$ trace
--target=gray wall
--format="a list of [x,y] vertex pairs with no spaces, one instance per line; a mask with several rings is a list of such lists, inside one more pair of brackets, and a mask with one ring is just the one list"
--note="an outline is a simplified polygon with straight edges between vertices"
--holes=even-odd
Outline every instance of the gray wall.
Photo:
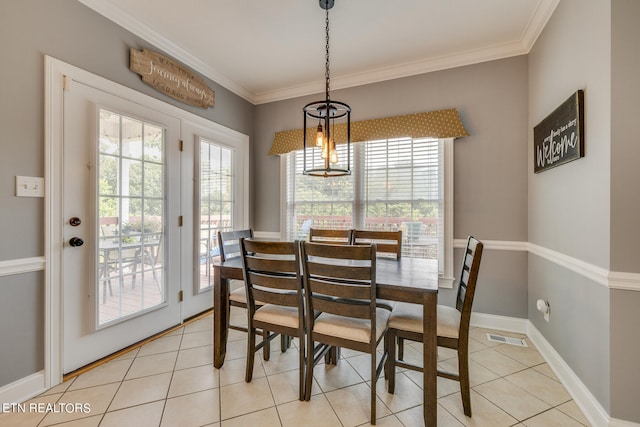
[[[207,81],[216,94],[216,107],[206,110],[186,106],[163,95],[141,82],[140,77],[128,69],[130,47],[157,49],[99,15],[75,0],[0,0],[0,52],[2,52],[0,114],[0,261],[44,256],[44,204],[41,198],[15,198],[15,175],[44,177],[44,55],[49,55],[179,107],[253,137],[253,105],[213,82]],[[0,362],[0,386],[43,369],[44,345],[43,341],[44,317],[42,297],[44,286],[43,274],[24,274],[0,277],[0,291],[11,298],[4,298],[0,312],[0,340],[3,344]],[[7,304],[19,309],[19,315],[12,309],[4,309]]]
[[[611,97],[610,88],[611,18],[609,2],[585,2],[581,0],[562,0],[529,55],[529,147],[533,147],[532,128],[579,88],[585,90],[585,157],[538,174],[533,174],[533,149],[529,153],[529,242],[605,269],[609,268],[610,228],[609,200],[610,196],[610,145],[611,130],[610,113]],[[529,318],[607,411],[611,408],[609,376],[610,350],[608,345],[610,326],[609,289],[567,269],[558,261],[552,262],[532,254],[529,258]],[[551,308],[551,318],[548,325],[534,306],[538,298],[549,300]]]
[[[471,234],[482,240],[527,241],[526,151],[527,131],[527,56],[511,58],[331,92],[333,98],[349,103],[353,111],[353,121],[449,108],[457,108],[470,136],[455,141],[454,212],[454,237],[462,239]],[[280,227],[280,178],[279,157],[267,155],[276,131],[300,128],[302,124],[302,107],[308,102],[323,98],[323,94],[260,105],[256,108],[255,131],[256,137],[252,155],[254,170],[254,206],[261,206],[251,214],[255,230],[277,232]],[[495,251],[487,249],[483,260],[474,310],[479,312],[527,318],[527,257],[525,252]],[[440,302],[452,304],[454,297],[453,291],[441,290]],[[461,258],[461,250],[455,250],[455,274]]]
[[[611,100],[611,261],[611,271],[640,274],[640,225],[640,174],[638,166],[640,162],[640,146],[637,135],[637,126],[640,109],[640,86],[637,81],[640,71],[640,51],[637,46],[640,39],[640,27],[637,22],[640,17],[640,2],[633,0],[613,0],[612,5]],[[637,362],[640,358],[640,344],[637,339],[640,322],[640,292],[613,289],[611,293],[610,303],[611,319],[611,412],[615,417],[640,423],[640,406],[637,399],[640,394],[640,369]]]
[[43,272],[36,272],[3,277],[0,281],[0,286],[3,296],[0,300],[0,338],[3,342],[0,346],[0,386],[19,380],[43,369],[44,365],[44,318],[45,310],[43,281],[44,282]]

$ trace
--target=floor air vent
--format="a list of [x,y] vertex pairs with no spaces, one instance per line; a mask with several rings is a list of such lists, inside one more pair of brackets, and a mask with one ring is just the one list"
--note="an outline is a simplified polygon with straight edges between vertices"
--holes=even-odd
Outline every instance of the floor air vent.
[[492,334],[488,333],[486,338],[490,341],[508,344],[517,346],[526,347],[528,347],[527,346],[526,342],[522,339],[515,338],[502,336],[503,335]]

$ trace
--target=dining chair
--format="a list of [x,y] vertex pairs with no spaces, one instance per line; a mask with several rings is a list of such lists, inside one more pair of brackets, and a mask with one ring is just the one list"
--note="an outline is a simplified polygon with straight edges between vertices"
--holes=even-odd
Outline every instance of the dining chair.
[[[377,256],[388,257],[394,258],[399,261],[401,259],[402,245],[402,231],[383,231],[361,230],[353,230],[352,244],[356,245],[376,243]],[[377,306],[391,310],[395,307],[396,303],[395,301],[377,299]]]
[[376,424],[376,383],[387,358],[386,345],[379,365],[376,360],[377,353],[376,348],[385,335],[390,311],[376,307],[376,244],[363,246],[332,245],[309,242],[301,242],[301,250],[306,308],[307,337],[306,400],[310,400],[314,366],[334,347],[342,347],[371,354],[371,423]]
[[318,243],[337,244],[350,245],[352,242],[353,230],[349,229],[344,230],[332,229],[323,229],[311,228],[309,235],[309,241]]
[[401,259],[402,249],[402,230],[393,231],[356,230],[353,231],[353,244],[356,245],[376,243],[378,256],[391,256],[399,260]]
[[[298,242],[279,242],[257,241],[240,237],[240,244],[246,293],[248,321],[248,343],[245,382],[252,382],[255,352],[266,345],[278,334],[299,338],[299,400],[305,399],[305,328],[303,295]],[[256,345],[256,337],[258,330],[262,331],[262,341]]]
[[[239,242],[241,238],[253,239],[253,229],[242,229],[244,230],[222,231],[217,232],[218,249],[221,262],[241,257],[241,250]],[[230,314],[230,307],[233,306],[247,310],[247,296],[244,282],[240,280],[230,280],[229,287],[229,298],[228,310],[226,314],[230,330],[231,329],[247,332],[249,330],[245,327],[236,325],[229,324]],[[284,352],[289,348],[290,344],[288,338],[283,335],[281,339],[281,351]],[[263,350],[264,360],[269,360],[270,354],[270,347],[267,343]],[[258,300],[257,304],[260,305],[262,302]]]
[[[221,263],[241,256],[241,251],[239,242],[241,238],[253,238],[253,229],[243,229],[245,230],[222,231],[218,231],[217,236],[219,254]],[[244,282],[240,280],[229,280],[229,306],[233,306],[245,309],[247,308],[246,294]],[[247,328],[230,324],[228,328],[247,332]],[[227,317],[228,319],[230,314],[228,311]]]
[[[443,347],[457,350],[458,360],[458,374],[439,370],[436,375],[449,379],[458,381],[460,384],[464,413],[471,418],[471,410],[468,353],[469,326],[477,280],[483,249],[483,243],[469,235],[463,258],[455,307],[437,304],[437,345]],[[395,366],[422,372],[422,367],[403,362],[403,351],[404,339],[421,342],[423,338],[423,307],[418,305],[405,303],[401,303],[396,305],[390,316],[387,337],[389,351],[388,366],[386,370],[389,393],[393,394],[395,386]],[[396,338],[398,343],[398,360],[396,360]]]

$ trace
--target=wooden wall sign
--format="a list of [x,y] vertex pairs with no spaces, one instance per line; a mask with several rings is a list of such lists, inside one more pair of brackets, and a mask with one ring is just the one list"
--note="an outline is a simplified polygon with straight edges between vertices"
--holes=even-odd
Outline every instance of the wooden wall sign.
[[584,93],[581,89],[576,92],[534,128],[534,172],[538,173],[579,158],[584,156]]
[[130,52],[130,69],[140,75],[143,81],[159,91],[179,101],[196,107],[205,108],[214,106],[214,91],[208,87],[204,79],[180,64],[156,52],[145,49],[138,51],[131,47]]

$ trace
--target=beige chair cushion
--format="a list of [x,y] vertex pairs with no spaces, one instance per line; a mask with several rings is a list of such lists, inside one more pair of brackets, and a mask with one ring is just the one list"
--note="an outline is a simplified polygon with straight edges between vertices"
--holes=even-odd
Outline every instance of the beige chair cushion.
[[[314,329],[315,332],[325,335],[332,336],[365,343],[370,341],[371,331],[370,320],[353,318],[335,315],[327,313],[323,313],[315,320]],[[389,310],[378,308],[376,310],[376,341],[383,335],[386,330],[388,321],[390,314]]]
[[271,304],[267,304],[257,309],[254,315],[254,321],[256,321],[293,328],[298,328],[299,323],[298,310],[296,307],[288,307]]
[[[421,305],[404,303],[398,303],[392,312],[389,321],[389,328],[408,331],[418,333],[423,333],[423,309]],[[443,305],[437,305],[437,335],[442,337],[459,338],[460,316],[460,312],[456,309],[452,307]]]
[[246,291],[244,287],[244,282],[240,281],[239,281],[241,284],[243,286],[234,290],[231,286],[230,289],[231,291],[229,295],[229,300],[232,301],[242,303],[246,305],[247,300],[246,297]]

